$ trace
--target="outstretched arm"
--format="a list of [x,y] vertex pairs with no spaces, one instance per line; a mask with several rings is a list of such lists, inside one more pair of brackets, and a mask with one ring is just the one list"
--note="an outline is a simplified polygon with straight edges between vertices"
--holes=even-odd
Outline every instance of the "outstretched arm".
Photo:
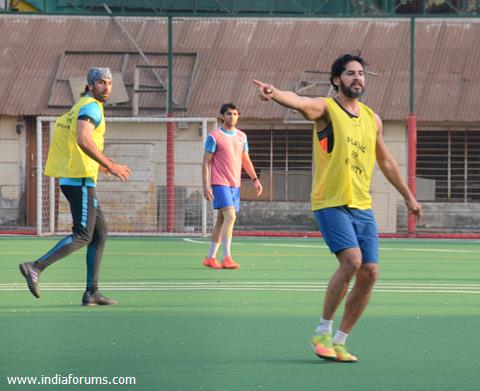
[[409,213],[413,214],[417,220],[422,214],[422,210],[421,206],[417,201],[406,184],[400,172],[399,166],[384,142],[383,135],[383,127],[381,119],[376,115],[375,120],[377,127],[376,158],[380,169],[387,179],[399,192],[403,197]]
[[326,104],[324,98],[310,98],[302,97],[290,91],[284,91],[277,89],[272,84],[267,84],[257,80],[253,80],[254,85],[257,86],[260,92],[260,98],[265,101],[272,100],[285,107],[294,109],[300,112],[308,120],[314,121],[321,118],[326,113]]

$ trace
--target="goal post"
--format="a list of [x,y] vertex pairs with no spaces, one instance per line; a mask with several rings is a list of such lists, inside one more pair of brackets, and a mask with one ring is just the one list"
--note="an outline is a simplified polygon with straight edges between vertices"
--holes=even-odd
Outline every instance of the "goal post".
[[[129,180],[124,183],[115,178],[100,174],[97,189],[97,195],[111,233],[126,235],[172,235],[177,234],[206,235],[212,224],[213,213],[203,196],[201,168],[204,144],[209,131],[217,127],[217,119],[204,117],[161,117],[106,117],[107,129],[105,136],[105,154],[120,163],[129,165],[133,173]],[[44,167],[56,117],[37,117],[36,131],[37,145],[37,200],[36,213],[37,219],[36,230],[38,235],[49,235],[68,232],[71,226],[71,216],[67,202],[60,193],[57,179],[43,176]],[[176,129],[174,147],[174,180],[167,181],[167,123],[175,123]],[[173,194],[174,203],[167,203],[167,194]],[[167,210],[167,206],[174,207],[171,211]]]

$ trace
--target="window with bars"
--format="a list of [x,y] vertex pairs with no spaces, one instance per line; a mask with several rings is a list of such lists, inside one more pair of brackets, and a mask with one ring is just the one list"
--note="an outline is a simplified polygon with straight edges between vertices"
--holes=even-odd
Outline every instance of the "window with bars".
[[480,202],[480,131],[469,129],[448,129],[446,130],[419,130],[417,136],[417,177],[433,181],[435,197],[434,202]]
[[312,158],[312,129],[246,129],[249,146],[249,154],[264,187],[264,194],[262,199],[272,201],[310,201]]

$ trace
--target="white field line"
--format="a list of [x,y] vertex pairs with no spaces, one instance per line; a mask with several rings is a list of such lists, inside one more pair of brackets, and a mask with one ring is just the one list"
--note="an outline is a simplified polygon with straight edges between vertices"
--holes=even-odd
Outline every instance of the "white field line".
[[[184,282],[180,281],[176,282],[164,281],[143,281],[139,282],[103,282],[102,286],[154,286],[158,285],[163,286],[275,286],[324,287],[328,285],[327,281],[312,282],[290,281],[285,282],[283,281],[258,281],[204,282]],[[466,287],[476,289],[480,289],[480,284],[462,283],[452,284],[448,283],[387,283],[377,283],[374,287],[397,288],[404,288],[406,289],[415,288],[419,289],[424,288],[428,289],[433,288],[462,288]],[[82,282],[72,282],[70,283],[41,283],[41,286],[64,287],[68,287],[77,286],[82,287],[86,284]],[[5,286],[23,286],[25,283],[0,283],[0,287]]]
[[[452,254],[458,253],[465,254],[480,254],[480,250],[444,249],[422,248],[408,248],[404,247],[394,248],[380,246],[380,251],[409,252],[451,253]],[[261,246],[274,247],[298,248],[327,249],[329,248],[325,245],[312,245],[277,243],[257,243]],[[107,251],[103,254],[116,256],[120,255],[141,256],[159,256],[176,255],[175,253],[155,252],[143,252],[139,251],[131,252],[120,252],[122,253]],[[11,255],[38,255],[38,253],[19,251],[0,251],[0,255],[8,256]],[[183,238],[184,241],[195,244],[204,244],[206,245],[210,242],[187,238]],[[248,243],[241,243],[235,242],[233,246],[242,246]],[[70,256],[84,256],[80,253],[74,253]]]
[[[416,252],[414,251],[423,252],[429,252],[452,253],[480,253],[480,250],[476,250],[446,249],[418,248],[403,248],[405,247],[393,248],[380,246],[380,251],[397,251]],[[258,243],[259,245],[273,247],[303,248],[309,248],[328,249],[327,245],[304,245],[300,244],[270,243]],[[192,243],[197,244],[207,244],[210,242],[186,238],[182,240]],[[245,243],[235,243],[235,245],[241,245]]]
[[[277,282],[227,282],[220,283],[204,282],[140,282],[136,283],[130,282],[108,282],[102,284],[102,290],[129,291],[207,291],[211,290],[218,291],[296,291],[300,292],[325,290],[327,286],[327,282],[321,283]],[[398,293],[449,293],[480,294],[480,284],[413,284],[391,283],[379,283],[373,290],[377,292]],[[46,283],[41,285],[41,289],[47,291],[79,291],[84,290],[84,283]],[[11,283],[0,284],[0,291],[22,291],[26,290],[25,284]]]
[[[185,287],[171,288],[162,287],[154,288],[127,288],[123,289],[113,288],[102,288],[103,291],[144,291],[148,292],[161,291],[166,291],[170,292],[175,291],[196,291],[194,292],[203,291],[238,291],[243,292],[252,291],[257,292],[262,291],[287,292],[320,292],[321,290],[306,289],[298,288],[293,289],[271,288],[248,288],[250,289],[242,288],[222,288],[218,287],[190,288]],[[440,290],[421,291],[411,290],[406,291],[400,290],[396,290],[374,289],[374,292],[383,293],[403,293],[401,294],[409,293],[448,294],[480,294],[480,291]],[[64,292],[69,291],[76,291],[81,292],[84,288],[47,288],[42,291],[60,291]],[[17,289],[0,289],[0,291],[22,291],[26,289],[15,288]]]

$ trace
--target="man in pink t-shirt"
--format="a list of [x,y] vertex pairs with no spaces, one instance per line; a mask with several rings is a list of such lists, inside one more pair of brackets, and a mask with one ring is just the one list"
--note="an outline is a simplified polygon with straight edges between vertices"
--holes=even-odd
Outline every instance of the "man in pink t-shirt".
[[[234,103],[227,103],[222,105],[220,110],[222,126],[210,133],[206,141],[202,169],[204,196],[208,201],[213,201],[213,207],[219,210],[216,223],[212,235],[208,254],[203,262],[204,266],[219,269],[237,269],[241,266],[232,259],[230,251],[234,224],[236,216],[240,209],[240,196],[241,174],[242,166],[253,181],[257,196],[262,193],[262,186],[258,178],[248,153],[247,135],[235,127],[240,114]],[[216,260],[216,254],[221,243],[223,250],[223,259],[220,265]]]

